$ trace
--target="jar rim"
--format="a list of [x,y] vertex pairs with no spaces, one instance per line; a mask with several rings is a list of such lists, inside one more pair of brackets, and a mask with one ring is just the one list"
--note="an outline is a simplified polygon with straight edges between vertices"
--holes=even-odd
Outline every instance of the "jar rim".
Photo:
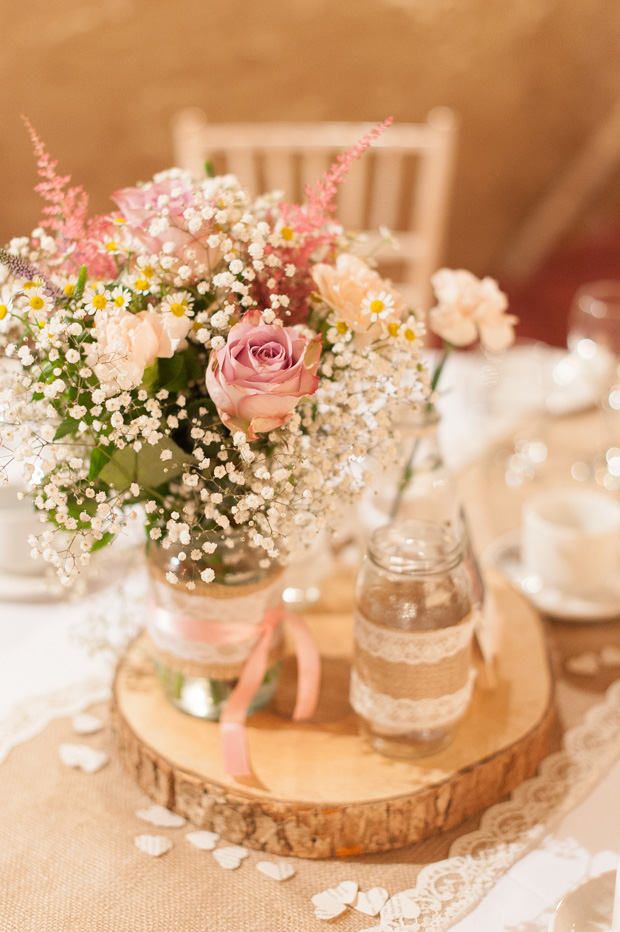
[[404,574],[431,575],[442,573],[454,568],[463,559],[464,543],[464,530],[460,527],[421,520],[407,520],[392,522],[375,530],[371,536],[367,549],[367,555],[377,565],[391,572]]

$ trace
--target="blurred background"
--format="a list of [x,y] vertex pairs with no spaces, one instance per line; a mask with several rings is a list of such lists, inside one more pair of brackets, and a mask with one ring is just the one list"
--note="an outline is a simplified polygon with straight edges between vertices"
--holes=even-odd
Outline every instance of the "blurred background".
[[54,0],[17,4],[2,0],[0,178],[0,242],[32,230],[40,217],[34,158],[19,114],[27,114],[63,171],[89,191],[93,213],[110,209],[108,194],[173,164],[171,118],[182,107],[199,106],[212,121],[382,120],[392,114],[396,121],[421,122],[437,104],[453,108],[460,120],[456,171],[444,257],[444,264],[498,277],[521,321],[520,333],[563,345],[569,302],[581,282],[620,275],[620,10],[617,0],[521,0],[517,3],[492,3],[486,0],[199,0]]

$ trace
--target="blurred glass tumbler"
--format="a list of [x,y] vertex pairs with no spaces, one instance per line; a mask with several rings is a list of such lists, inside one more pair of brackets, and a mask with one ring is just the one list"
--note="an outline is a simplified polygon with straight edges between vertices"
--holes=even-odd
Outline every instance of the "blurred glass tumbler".
[[424,521],[404,521],[387,525],[375,531],[370,540],[356,589],[354,660],[351,677],[350,701],[360,718],[360,728],[375,750],[394,757],[415,758],[433,754],[449,744],[471,700],[475,677],[472,661],[472,641],[475,623],[468,575],[463,560],[463,542],[458,529]]

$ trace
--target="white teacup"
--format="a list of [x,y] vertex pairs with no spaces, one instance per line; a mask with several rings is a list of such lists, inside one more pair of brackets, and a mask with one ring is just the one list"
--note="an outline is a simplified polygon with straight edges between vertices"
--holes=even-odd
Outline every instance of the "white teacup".
[[556,589],[567,595],[592,595],[609,581],[620,568],[620,506],[604,493],[587,489],[565,488],[540,493],[525,501],[522,514],[521,558],[524,571],[529,576],[538,577],[544,587]]
[[35,560],[30,556],[32,548],[28,542],[28,537],[33,534],[39,535],[43,529],[38,514],[30,497],[21,501],[18,497],[18,489],[14,485],[0,486],[0,572],[4,575],[14,575],[33,576],[43,573],[47,565],[40,559]]

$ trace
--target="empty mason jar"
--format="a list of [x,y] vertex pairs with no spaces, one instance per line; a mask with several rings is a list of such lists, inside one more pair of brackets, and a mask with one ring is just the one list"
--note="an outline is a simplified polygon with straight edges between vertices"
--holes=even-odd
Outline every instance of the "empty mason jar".
[[472,641],[475,625],[469,579],[463,560],[463,540],[458,527],[423,521],[404,521],[383,526],[372,535],[357,583],[355,615],[355,643],[350,693],[351,704],[360,717],[361,729],[376,750],[391,756],[412,758],[434,754],[449,743],[471,700],[475,677],[472,661]]

